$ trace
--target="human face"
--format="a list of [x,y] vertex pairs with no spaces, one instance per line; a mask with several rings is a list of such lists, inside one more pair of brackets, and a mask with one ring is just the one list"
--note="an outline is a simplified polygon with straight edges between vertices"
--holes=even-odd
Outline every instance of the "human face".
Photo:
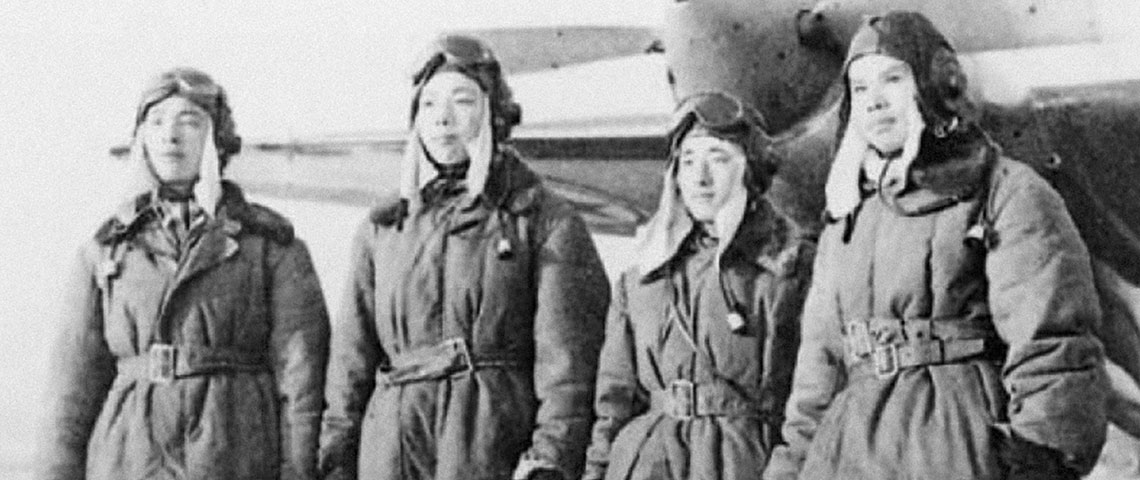
[[727,202],[736,188],[742,188],[745,163],[745,154],[742,148],[735,143],[704,135],[686,135],[679,146],[680,152],[678,159],[676,178],[682,199],[691,216],[698,222],[709,223],[714,221],[717,213]]
[[467,159],[466,145],[476,138],[484,121],[485,111],[486,95],[475,81],[460,73],[447,71],[436,73],[424,85],[419,98],[414,126],[428,152],[435,161],[445,164],[457,163]]
[[914,121],[918,121],[917,110],[917,87],[911,69],[905,62],[885,55],[873,54],[857,58],[849,65],[848,76],[851,104],[851,123],[875,149],[882,153],[890,153],[902,149]]
[[162,182],[181,181],[190,181],[198,178],[203,153],[209,130],[210,117],[206,111],[183,96],[172,96],[150,106],[139,130],[151,168]]

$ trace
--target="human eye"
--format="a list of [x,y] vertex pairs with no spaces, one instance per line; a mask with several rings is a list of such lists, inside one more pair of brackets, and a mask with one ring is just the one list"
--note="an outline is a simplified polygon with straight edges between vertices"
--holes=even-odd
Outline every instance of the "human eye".
[[862,94],[866,92],[868,88],[865,84],[854,84],[850,87],[853,94]]
[[179,121],[180,125],[189,127],[194,128],[201,128],[204,124],[203,118],[198,115],[191,114],[188,114],[180,116]]

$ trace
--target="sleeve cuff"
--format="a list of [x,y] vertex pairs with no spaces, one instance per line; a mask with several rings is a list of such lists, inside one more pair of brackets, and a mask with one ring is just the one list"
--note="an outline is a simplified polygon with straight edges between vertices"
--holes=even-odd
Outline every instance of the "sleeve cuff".
[[525,480],[534,472],[540,470],[550,470],[563,472],[559,465],[547,459],[535,457],[529,453],[525,453],[522,457],[512,475],[512,480]]

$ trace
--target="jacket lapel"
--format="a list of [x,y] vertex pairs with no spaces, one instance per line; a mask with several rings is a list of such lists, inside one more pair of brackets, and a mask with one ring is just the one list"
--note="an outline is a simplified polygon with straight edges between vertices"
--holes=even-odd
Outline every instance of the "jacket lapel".
[[192,247],[185,262],[175,280],[176,286],[213,267],[223,262],[236,254],[239,248],[239,244],[236,238],[241,229],[241,225],[234,220],[227,218],[217,218],[209,223],[196,245]]
[[221,212],[218,216],[208,222],[203,233],[196,243],[190,250],[185,260],[180,266],[171,285],[163,299],[162,306],[164,316],[166,307],[179,289],[196,276],[224,262],[239,252],[239,244],[237,237],[241,230],[241,224]]

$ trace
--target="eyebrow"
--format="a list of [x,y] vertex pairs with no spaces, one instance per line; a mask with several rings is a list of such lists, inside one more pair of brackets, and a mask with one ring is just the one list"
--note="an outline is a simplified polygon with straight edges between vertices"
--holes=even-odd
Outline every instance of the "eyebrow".
[[[716,145],[708,148],[709,153],[717,153],[727,155],[732,155],[733,153],[730,149],[724,146],[720,145]],[[682,148],[681,153],[682,155],[695,153],[695,150],[691,147],[687,148]]]
[[[198,117],[206,117],[209,115],[202,111],[188,107],[184,107],[175,113],[176,116],[181,117],[187,115]],[[167,114],[161,108],[149,110],[146,117],[150,117],[153,115],[162,115]]]
[[477,88],[465,85],[455,86],[451,91],[451,93],[464,93],[477,94],[482,91]]
[[905,73],[908,71],[907,66],[904,62],[899,64],[896,64],[889,67],[884,70],[881,74],[900,73]]
[[891,65],[881,71],[868,76],[853,76],[849,71],[847,75],[848,81],[853,84],[866,81],[870,78],[875,78],[894,73],[908,73],[908,64],[900,62]]
[[448,86],[438,85],[434,85],[428,86],[423,89],[423,93],[434,92],[456,92],[460,91],[469,92],[477,92],[482,91],[477,85],[458,84],[456,85],[452,85],[448,90]]

